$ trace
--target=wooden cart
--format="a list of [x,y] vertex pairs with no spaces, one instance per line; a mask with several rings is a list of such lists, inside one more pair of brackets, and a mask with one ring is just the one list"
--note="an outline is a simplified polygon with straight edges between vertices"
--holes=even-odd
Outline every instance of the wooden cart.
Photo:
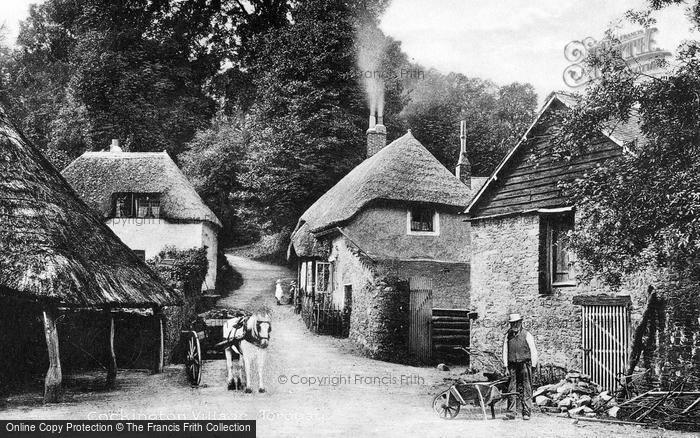
[[215,309],[199,314],[195,320],[191,323],[189,329],[182,330],[180,341],[183,351],[185,370],[189,382],[196,387],[201,381],[203,363],[205,359],[222,359],[223,351],[215,346],[223,340],[223,326],[228,319],[248,315],[249,313],[240,309],[226,309]]

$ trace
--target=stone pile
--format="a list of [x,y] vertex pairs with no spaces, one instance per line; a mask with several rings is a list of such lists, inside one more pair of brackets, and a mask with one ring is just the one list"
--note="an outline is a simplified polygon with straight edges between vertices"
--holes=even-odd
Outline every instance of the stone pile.
[[576,372],[569,372],[560,382],[548,385],[540,386],[533,394],[535,404],[546,411],[568,412],[569,416],[586,416],[593,417],[603,413],[616,418],[618,409],[616,400],[606,391],[602,391],[601,387],[590,380],[590,376]]

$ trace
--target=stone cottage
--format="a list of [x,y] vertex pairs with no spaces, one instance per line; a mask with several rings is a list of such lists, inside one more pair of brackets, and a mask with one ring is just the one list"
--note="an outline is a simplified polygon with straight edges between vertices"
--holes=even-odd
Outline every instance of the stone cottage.
[[576,256],[567,247],[565,235],[576,226],[576,204],[563,195],[560,183],[583,175],[585,171],[626,153],[625,144],[644,141],[634,118],[625,124],[618,124],[608,131],[601,131],[596,141],[568,161],[557,158],[547,153],[551,145],[546,134],[551,122],[547,116],[574,106],[576,102],[569,94],[553,93],[521,140],[508,154],[471,201],[466,211],[471,225],[471,305],[479,317],[472,324],[472,343],[477,348],[498,351],[507,328],[506,319],[509,312],[523,313],[527,328],[534,334],[542,362],[584,371],[605,387],[614,388],[616,373],[626,372],[634,334],[653,295],[648,292],[665,281],[661,272],[645,272],[630,276],[619,290],[611,291],[595,281],[585,285],[576,280]]
[[[469,309],[469,228],[460,214],[471,198],[473,187],[477,188],[485,179],[471,178],[467,157],[460,158],[460,180],[443,166],[410,132],[386,146],[386,130],[380,122],[368,130],[368,157],[312,205],[301,217],[291,239],[288,257],[297,260],[300,290],[316,299],[349,314],[349,336],[371,357],[395,359],[407,351],[421,348],[406,338],[411,330],[408,319],[423,311],[424,331],[417,337],[430,336],[429,325],[433,308],[454,309]],[[411,301],[408,280],[420,278],[425,287],[432,287],[432,297],[423,296],[421,303]],[[428,359],[431,353],[423,350],[423,359]]]
[[204,203],[188,180],[166,152],[123,152],[114,139],[109,151],[101,152],[86,152],[69,165],[62,173],[65,178],[84,201],[102,216],[110,229],[143,260],[154,257],[167,245],[180,250],[207,247],[208,271],[201,289],[208,290],[216,288],[218,233],[222,225],[217,217]]

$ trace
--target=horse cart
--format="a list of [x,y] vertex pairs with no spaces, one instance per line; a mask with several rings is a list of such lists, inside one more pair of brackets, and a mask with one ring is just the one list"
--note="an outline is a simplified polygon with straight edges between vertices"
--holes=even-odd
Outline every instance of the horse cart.
[[238,309],[228,309],[215,309],[199,314],[191,323],[189,328],[181,331],[180,344],[187,377],[190,383],[195,386],[199,385],[201,381],[203,363],[204,359],[223,357],[223,350],[216,345],[221,344],[224,339],[223,327],[226,322],[232,318],[248,316],[249,312]]

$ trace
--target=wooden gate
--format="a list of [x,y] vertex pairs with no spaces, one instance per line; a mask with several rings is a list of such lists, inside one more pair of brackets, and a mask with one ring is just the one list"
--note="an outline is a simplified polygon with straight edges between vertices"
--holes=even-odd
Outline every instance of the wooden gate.
[[630,332],[628,307],[624,305],[582,305],[582,337],[583,359],[583,372],[590,375],[592,380],[608,390],[613,391],[617,389],[617,383],[615,378],[618,373],[624,373],[628,354]]
[[410,290],[409,321],[409,352],[422,362],[426,363],[430,361],[432,350],[431,334],[432,312],[432,282],[430,279],[421,277],[410,278],[409,285]]

